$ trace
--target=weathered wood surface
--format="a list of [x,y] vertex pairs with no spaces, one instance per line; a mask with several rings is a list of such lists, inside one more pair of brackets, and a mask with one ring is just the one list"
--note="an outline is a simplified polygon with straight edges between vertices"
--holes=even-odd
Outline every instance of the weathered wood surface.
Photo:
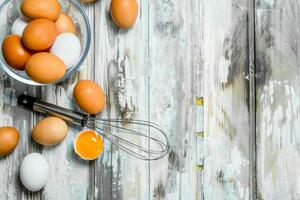
[[160,122],[161,124],[169,134],[170,150],[168,157],[156,163],[150,163],[150,199],[196,199],[198,185],[196,184],[197,180],[196,163],[196,142],[194,114],[195,96],[195,81],[199,81],[196,77],[196,69],[200,62],[199,31],[201,27],[200,12],[200,5],[199,1],[190,1],[171,0],[167,1],[151,1],[149,9],[149,82],[150,89],[149,93],[150,117],[151,120]]
[[257,84],[257,144],[257,177],[258,195],[259,199],[300,199],[300,174],[298,168],[300,161],[300,150],[299,146],[300,138],[300,121],[299,117],[300,87],[299,83],[300,39],[299,27],[300,23],[300,3],[296,0],[256,0],[256,40]]
[[[109,14],[109,1],[98,0],[94,3],[84,5],[92,27],[92,44],[87,58],[79,72],[63,83],[48,87],[32,87],[23,85],[11,79],[1,71],[0,102],[1,125],[13,125],[21,131],[21,140],[16,150],[8,156],[0,159],[0,199],[127,199],[196,199],[201,183],[196,167],[196,142],[194,113],[196,96],[202,96],[202,85],[197,83],[201,80],[200,40],[201,34],[197,34],[201,24],[200,13],[200,1],[191,1],[187,3],[178,0],[162,1],[139,1],[140,9],[138,18],[134,27],[128,31],[120,30],[112,23]],[[72,90],[77,80],[86,78],[95,80],[102,86],[107,95],[107,109],[99,116],[112,118],[149,119],[159,122],[168,133],[170,139],[171,149],[171,154],[161,161],[151,162],[145,162],[134,159],[106,143],[104,155],[95,162],[85,162],[77,158],[72,149],[72,142],[79,128],[71,125],[66,140],[56,147],[43,147],[33,142],[30,136],[31,129],[42,116],[25,111],[16,106],[16,96],[23,92],[39,97],[50,102],[77,109],[72,98]],[[40,152],[46,157],[50,164],[50,178],[45,188],[41,192],[32,193],[27,191],[21,186],[18,176],[18,168],[21,160],[28,152]]]
[[203,35],[201,43],[204,72],[204,156],[203,191],[205,199],[249,199],[253,198],[253,182],[252,177],[255,175],[252,169],[253,163],[252,155],[255,145],[251,126],[250,111],[251,98],[249,88],[249,37],[248,16],[251,11],[250,5],[248,1],[244,0],[230,1],[232,0],[222,1],[213,0],[211,1],[202,1],[203,10],[201,10],[203,17],[202,21]]
[[[129,199],[184,199],[300,199],[300,178],[296,168],[300,165],[299,148],[299,83],[299,45],[300,5],[297,0],[198,0],[187,1],[173,0],[151,1],[139,1],[140,8],[138,18],[133,28],[127,31],[119,30],[112,22],[109,15],[109,1],[98,0],[93,3],[84,5],[92,27],[92,45],[87,58],[79,72],[63,83],[49,87],[31,87],[23,85],[9,78],[4,72],[0,71],[0,125],[13,125],[19,129],[22,136],[17,149],[7,157],[0,159],[0,199]],[[169,155],[160,161],[146,162],[134,159],[112,146],[107,141],[103,156],[95,162],[85,162],[77,158],[72,149],[72,142],[79,128],[72,125],[65,141],[56,147],[45,148],[33,142],[30,136],[31,128],[43,117],[16,107],[16,96],[23,92],[39,97],[50,102],[77,109],[72,98],[72,90],[78,79],[92,79],[101,84],[107,95],[107,109],[98,117],[140,119],[158,121],[168,134],[171,148]],[[21,186],[18,176],[18,168],[21,160],[28,152],[41,152],[50,163],[51,176],[46,186],[42,191],[35,193],[28,192]],[[195,106],[196,102],[204,94],[204,133],[201,126],[202,114],[201,108]]]

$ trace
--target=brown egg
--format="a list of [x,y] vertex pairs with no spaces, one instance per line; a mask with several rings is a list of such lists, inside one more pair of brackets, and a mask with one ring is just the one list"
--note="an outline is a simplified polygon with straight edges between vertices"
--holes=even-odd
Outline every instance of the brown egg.
[[76,28],[74,23],[73,22],[71,17],[64,13],[61,13],[59,16],[59,17],[55,22],[56,27],[59,34],[61,33],[68,32],[75,34],[76,34]]
[[66,72],[66,66],[64,62],[61,59],[54,55],[50,53],[46,52],[41,52],[35,54],[31,56],[27,63],[25,67],[25,70],[29,77],[36,82],[46,84],[55,82],[63,77]]
[[28,48],[32,50],[39,51],[41,51],[49,48],[54,42],[58,33],[55,25],[52,21],[45,19],[38,19],[31,21],[25,28],[23,32],[22,39],[24,45]]
[[42,145],[55,145],[63,141],[67,134],[68,127],[66,123],[62,119],[55,117],[47,117],[39,122],[33,129],[32,134],[32,138],[38,143]]
[[104,92],[103,91],[99,85],[93,81],[89,80],[81,80],[79,81],[78,81],[74,88],[73,95],[79,107],[86,112],[91,114],[95,114],[101,112],[104,108],[106,103],[105,96]]
[[19,133],[17,129],[13,127],[6,126],[4,127],[0,127],[0,156],[4,156],[10,153],[14,150],[17,145],[19,141]]
[[20,70],[24,70],[25,65],[30,57],[31,55],[31,53],[23,46],[21,41],[21,37],[16,35],[7,35],[3,41],[2,46],[2,53],[4,58],[8,65],[15,69]]
[[30,19],[44,18],[47,19],[54,21],[58,18],[59,15],[61,10],[61,6],[57,0],[23,0],[22,4],[21,5],[21,12],[22,12],[24,16],[28,17]]
[[112,0],[111,2],[110,9],[110,13],[113,20],[116,25],[121,28],[126,29],[130,28],[134,24],[137,17],[138,11],[138,5],[136,1],[137,0]]

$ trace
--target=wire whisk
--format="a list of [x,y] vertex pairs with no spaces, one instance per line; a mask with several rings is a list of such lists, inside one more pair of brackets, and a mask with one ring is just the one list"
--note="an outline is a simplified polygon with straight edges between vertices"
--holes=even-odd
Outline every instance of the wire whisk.
[[142,160],[157,160],[163,158],[168,153],[169,145],[167,136],[158,124],[149,121],[137,120],[111,119],[97,119],[84,114],[52,104],[46,102],[38,101],[36,98],[23,94],[18,97],[18,105],[37,112],[58,117],[71,123],[94,130],[113,145],[132,156]]

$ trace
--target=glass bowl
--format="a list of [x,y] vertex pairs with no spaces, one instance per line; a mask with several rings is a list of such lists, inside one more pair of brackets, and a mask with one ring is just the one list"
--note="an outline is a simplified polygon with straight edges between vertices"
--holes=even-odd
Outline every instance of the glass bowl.
[[[73,20],[76,26],[76,34],[79,39],[81,43],[81,53],[76,63],[68,68],[66,73],[64,77],[52,84],[54,84],[65,80],[78,70],[80,66],[86,58],[90,46],[91,38],[91,30],[88,18],[85,12],[80,4],[75,0],[59,0],[62,7],[62,11],[68,14]],[[10,34],[11,27],[16,18],[22,15],[20,9],[20,7],[22,0],[5,0],[0,6],[0,37],[1,47],[3,41],[6,36]],[[23,71],[16,70],[12,68],[6,63],[4,59],[1,50],[0,57],[0,64],[2,69],[13,78],[23,83],[30,85],[51,85],[49,84],[41,84],[34,81]]]

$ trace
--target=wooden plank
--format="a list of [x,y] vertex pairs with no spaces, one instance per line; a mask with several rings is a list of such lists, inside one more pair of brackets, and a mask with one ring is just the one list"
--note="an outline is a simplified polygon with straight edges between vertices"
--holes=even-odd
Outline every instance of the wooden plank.
[[[33,121],[33,115],[16,106],[16,101],[18,93],[18,90],[26,91],[29,94],[34,94],[34,90],[15,81],[8,77],[4,72],[0,72],[1,79],[0,82],[0,93],[2,97],[0,101],[0,111],[1,121],[0,126],[12,126],[18,129],[20,134],[20,139],[19,143],[14,152],[7,156],[0,159],[0,191],[3,196],[2,197],[6,199],[21,199],[24,197],[29,197],[32,199],[39,199],[41,193],[36,193],[34,194],[25,190],[21,184],[19,180],[19,165],[25,155],[30,151],[30,147],[32,144],[31,138],[29,134],[31,132],[27,129],[31,129]],[[15,120],[21,116],[23,117],[18,120]]]
[[296,167],[300,164],[299,133],[300,129],[299,124],[300,120],[299,115],[300,102],[299,69],[300,54],[299,49],[300,39],[299,35],[300,13],[300,5],[298,0],[268,0],[268,1],[256,0],[256,35],[257,91],[257,115],[256,119],[257,123],[257,167],[258,195],[259,199],[300,199],[300,175]]
[[253,174],[251,167],[252,158],[250,158],[251,152],[253,148],[249,141],[252,133],[250,132],[251,128],[249,106],[249,84],[246,78],[249,70],[248,57],[248,31],[247,23],[248,5],[246,0],[228,1],[221,1],[214,0],[210,1],[202,1],[202,6],[201,15],[203,15],[203,22],[202,27],[204,34],[201,42],[203,50],[202,58],[204,65],[204,134],[205,153],[204,158],[204,199],[249,199],[251,195],[251,182]]
[[[72,99],[72,85],[75,84],[77,75],[75,75],[70,79],[64,83],[56,86],[44,87],[37,87],[25,86],[24,84],[14,81],[2,72],[1,73],[2,78],[1,83],[1,93],[4,98],[1,107],[1,125],[11,124],[19,129],[21,134],[21,140],[15,152],[11,155],[1,160],[0,168],[3,173],[0,177],[1,183],[0,189],[1,193],[6,195],[6,199],[84,199],[87,195],[89,187],[89,164],[78,159],[73,151],[72,145],[74,137],[78,130],[75,126],[70,126],[66,140],[59,145],[52,147],[43,147],[35,143],[31,138],[31,133],[32,127],[43,117],[40,115],[34,115],[30,112],[16,107],[16,93],[20,94],[24,92],[36,96],[53,103],[59,104],[66,107],[74,107],[70,100]],[[49,162],[50,166],[50,176],[47,185],[42,191],[34,193],[29,192],[22,187],[18,177],[18,170],[20,162],[26,154],[32,152],[39,152],[43,154]],[[94,60],[93,48],[90,55],[83,66],[90,65],[89,63]],[[90,77],[89,68],[82,67],[81,73],[84,72],[86,78]],[[87,10],[88,15],[93,19],[93,8],[91,5]]]
[[[147,58],[148,52],[148,46],[147,42],[148,36],[148,1],[139,1],[139,15],[135,24],[131,29],[127,30],[118,29],[112,22],[109,13],[110,1],[100,1],[95,4],[95,75],[95,80],[101,84],[105,89],[107,96],[108,107],[101,117],[132,119],[148,119],[148,62]],[[106,142],[106,154],[95,164],[95,181],[96,187],[95,194],[95,198],[106,199],[148,199],[149,193],[149,169],[148,162],[146,162],[135,159]]]
[[[0,126],[12,126],[18,129],[20,133],[20,140],[18,145],[14,151],[9,155],[0,159],[0,189],[1,197],[7,199],[22,199],[24,198],[39,199],[42,193],[32,193],[25,190],[20,182],[19,177],[19,165],[23,158],[27,153],[37,149],[32,144],[30,133],[33,123],[34,119],[33,114],[18,107],[17,106],[17,96],[21,93],[19,92],[24,92],[28,94],[35,95],[36,91],[35,88],[30,87],[23,84],[10,78],[7,74],[1,70],[0,73],[0,116],[1,120],[0,122]],[[12,13],[1,12],[0,17],[3,22],[6,22],[6,27],[1,27],[0,32],[1,35],[6,35],[8,30],[10,30],[9,24],[11,24],[11,18]],[[0,3],[4,2],[1,0]]]
[[198,200],[204,200],[203,181],[204,157],[204,101],[203,97],[204,93],[204,86],[203,81],[204,77],[203,70],[204,64],[201,56],[203,53],[204,48],[201,48],[201,41],[204,35],[204,29],[201,28],[204,19],[202,14],[203,10],[203,6],[201,5],[201,1],[199,1],[193,5],[195,11],[192,15],[194,19],[193,20],[193,31],[192,39],[193,43],[192,56],[192,63],[194,70],[194,97],[196,102],[195,115],[195,132],[197,137],[196,142],[196,167],[197,171],[196,198]]
[[201,20],[200,15],[200,6],[199,1],[190,1],[171,0],[167,1],[149,1],[149,64],[150,92],[149,96],[150,110],[150,119],[160,124],[166,132],[169,138],[170,146],[170,154],[161,160],[151,162],[150,167],[150,199],[196,199],[198,190],[197,183],[196,157],[195,110],[195,81],[201,81],[195,77],[196,69],[200,70],[200,43],[199,45],[201,33],[199,33]]
[[[88,193],[93,184],[90,180],[94,176],[92,164],[81,159],[73,152],[73,142],[77,133],[82,130],[81,128],[70,124],[67,137],[60,145],[52,147],[44,147],[42,152],[47,159],[50,165],[50,176],[46,186],[43,192],[42,199],[85,199],[88,195]],[[92,79],[94,70],[94,49],[90,48],[89,54],[80,69],[80,71],[75,74],[69,79],[63,83],[53,86],[41,88],[41,98],[49,102],[69,108],[80,110],[76,105],[73,99],[72,92],[73,94],[73,88],[78,79]],[[94,7],[91,3],[85,6],[85,10],[92,25],[94,21]],[[63,1],[63,5],[68,8],[67,2]],[[94,41],[92,35],[92,42]],[[92,31],[93,33],[93,26]]]
[[[99,83],[102,87],[106,94],[107,102],[107,106],[105,110],[97,117],[103,117],[108,118],[110,114],[110,107],[111,99],[109,94],[107,73],[109,69],[108,60],[110,57],[112,52],[109,48],[109,39],[112,33],[104,30],[109,29],[110,28],[105,26],[109,25],[108,16],[107,6],[109,5],[108,2],[102,1],[97,1],[94,5],[94,24],[91,25],[94,26],[94,43],[91,47],[95,49],[94,56],[94,74],[93,79]],[[105,140],[105,146],[103,155],[94,164],[94,180],[95,188],[91,196],[93,196],[93,199],[101,199],[105,200],[112,199],[112,161],[111,145]],[[105,29],[101,28],[106,27]]]

